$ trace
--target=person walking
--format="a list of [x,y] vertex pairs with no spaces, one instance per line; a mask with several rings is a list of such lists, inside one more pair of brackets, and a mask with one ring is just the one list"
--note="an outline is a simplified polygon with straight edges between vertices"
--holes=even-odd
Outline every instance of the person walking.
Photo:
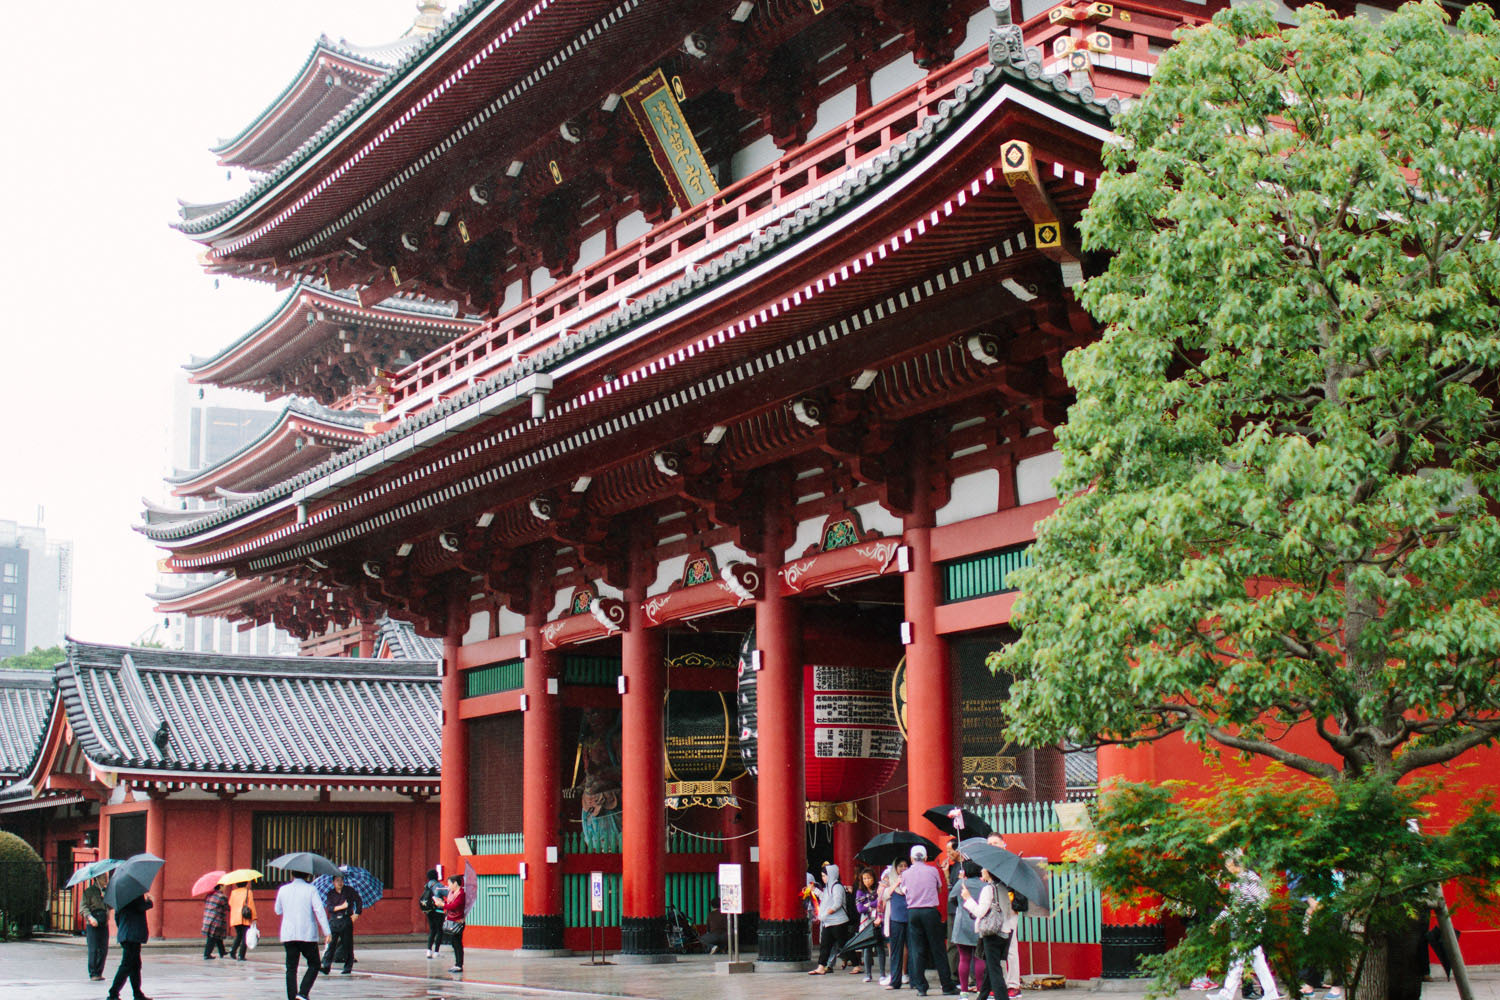
[[960,992],[981,991],[986,975],[986,960],[975,927],[973,917],[963,903],[962,891],[966,889],[972,895],[977,897],[984,888],[979,866],[971,861],[964,861],[948,895],[950,938],[957,950],[957,982]]
[[930,965],[936,970],[944,995],[956,995],[958,991],[948,965],[939,907],[942,891],[942,879],[939,870],[926,862],[926,848],[918,844],[911,849],[911,865],[902,876],[902,886],[905,892],[908,915],[909,948],[911,952],[910,978],[912,987],[920,997],[927,994],[926,968]]
[[[320,928],[325,945],[331,943],[332,937],[326,913],[316,889],[311,885],[311,874],[296,873],[291,880],[280,887],[275,898],[274,912],[282,917],[279,934],[285,953],[287,1000],[307,1000],[319,971],[318,934]],[[297,978],[298,966],[303,959],[308,966],[299,986]]]
[[883,873],[881,894],[886,908],[886,922],[885,931],[888,944],[889,970],[888,979],[881,983],[889,990],[900,990],[903,984],[903,973],[908,964],[907,944],[908,932],[908,910],[901,877],[909,866],[909,860],[902,857]]
[[347,975],[352,974],[353,956],[353,926],[360,914],[362,906],[358,892],[345,884],[343,874],[333,876],[331,888],[326,899],[326,909],[330,931],[331,940],[322,958],[321,971],[326,975],[331,973],[332,962],[341,955],[344,964],[340,974]]
[[244,962],[247,954],[246,935],[250,927],[258,919],[250,881],[234,885],[228,893],[229,923],[235,934],[235,939],[229,950],[229,957]]
[[[1006,991],[1004,997],[997,991],[995,995],[1002,1000],[1007,997],[1011,1000],[1021,997],[1019,934],[1015,932],[1015,928],[1011,928],[1009,945],[1004,968]],[[1008,894],[1008,903],[1018,925],[1019,915],[1029,907],[1029,903],[1024,896],[1017,897],[1007,889],[1001,889]],[[1004,837],[997,832],[993,832],[986,839],[988,844],[1004,849],[1008,849]]]
[[1231,955],[1222,990],[1206,994],[1207,1000],[1237,1000],[1241,991],[1244,967],[1248,959],[1261,986],[1264,1000],[1284,1000],[1273,976],[1261,945],[1269,896],[1258,874],[1243,864],[1243,860],[1237,850],[1225,856],[1225,867],[1234,880],[1229,887],[1228,906],[1217,919],[1229,919]]
[[443,933],[442,928],[444,917],[442,906],[448,890],[439,879],[437,869],[429,869],[426,874],[426,881],[418,902],[419,909],[423,914],[428,924],[428,933],[425,958],[431,959],[439,956]]
[[444,915],[443,930],[452,945],[454,956],[454,965],[449,969],[450,973],[462,973],[464,963],[463,940],[466,912],[466,899],[461,876],[452,873],[448,879],[448,890],[444,902]]
[[828,864],[823,871],[824,886],[821,890],[815,887],[812,894],[817,902],[817,918],[820,924],[819,964],[809,975],[826,975],[831,965],[836,964],[843,944],[847,937],[849,917],[847,911],[845,890],[839,879],[839,867],[835,864]]
[[109,1000],[120,1000],[122,989],[128,980],[135,1000],[151,1000],[141,989],[142,962],[141,957],[142,946],[150,939],[145,914],[154,905],[148,894],[133,899],[116,910],[117,939],[122,951],[121,961],[108,994]]
[[[979,873],[982,887],[978,897],[974,896],[967,880],[959,887],[964,909],[974,921],[976,935],[984,954],[985,974],[978,982],[979,993],[976,1000],[989,1000],[992,994],[997,1000],[1007,988],[1004,967],[1008,961],[1010,939],[1014,938],[1017,918],[1011,907],[1009,890],[986,869],[981,869]],[[997,910],[1000,919],[996,928],[993,917]]]
[[[228,897],[222,885],[216,885],[205,899],[201,930],[205,938],[203,960],[213,960],[226,954],[224,939],[228,932],[229,902]],[[213,952],[217,945],[217,955]]]
[[89,882],[82,891],[80,907],[83,918],[87,948],[87,964],[88,976],[91,981],[102,981],[108,952],[108,907],[103,900],[103,893],[108,881],[108,872]]
[[864,868],[859,875],[855,898],[857,911],[860,917],[859,932],[870,926],[875,939],[871,945],[863,949],[862,964],[864,971],[864,982],[873,982],[875,968],[875,959],[879,960],[881,981],[887,981],[885,944],[883,930],[884,906],[874,868]]

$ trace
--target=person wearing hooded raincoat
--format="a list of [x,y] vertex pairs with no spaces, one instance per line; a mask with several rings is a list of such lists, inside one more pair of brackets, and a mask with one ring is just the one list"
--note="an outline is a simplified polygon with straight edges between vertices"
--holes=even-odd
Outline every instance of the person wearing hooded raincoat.
[[817,903],[817,917],[821,926],[820,939],[819,964],[809,975],[822,975],[827,973],[832,963],[836,962],[847,936],[849,919],[846,904],[845,890],[839,879],[839,867],[835,864],[828,864],[824,870],[824,885],[823,889],[813,888],[813,895]]

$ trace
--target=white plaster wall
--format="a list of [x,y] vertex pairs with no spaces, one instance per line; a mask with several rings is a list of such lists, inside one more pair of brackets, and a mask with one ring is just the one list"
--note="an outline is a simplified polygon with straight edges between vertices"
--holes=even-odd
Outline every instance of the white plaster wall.
[[866,531],[874,531],[886,536],[900,538],[904,532],[904,526],[900,518],[890,513],[876,500],[854,507],[854,512],[858,517],[860,523]]
[[967,25],[965,37],[956,50],[959,55],[967,54],[974,49],[988,44],[989,31],[996,25],[995,15],[986,5],[972,15]]
[[501,636],[518,634],[525,631],[525,621],[524,617],[506,608],[501,608],[499,616],[499,628],[497,635]]
[[876,71],[871,77],[870,84],[872,103],[877,104],[921,80],[926,72],[917,66],[911,54],[907,53],[898,59]]
[[498,312],[503,313],[519,304],[521,300],[522,285],[521,281],[517,280],[506,286],[504,295]]
[[646,220],[642,212],[636,211],[619,220],[616,226],[616,246],[624,246],[649,232],[652,227]]
[[532,272],[531,279],[531,288],[533,296],[539,294],[557,282],[546,267],[539,267]]
[[555,595],[553,607],[547,616],[548,621],[557,619],[568,607],[571,600],[573,588],[560,589]]
[[986,469],[957,477],[953,482],[949,502],[935,513],[935,523],[939,526],[952,524],[997,512],[1000,481],[1000,472],[994,469]]
[[739,562],[752,564],[756,562],[755,558],[745,552],[732,542],[724,542],[710,548],[718,567],[722,568],[732,562]]
[[664,560],[659,563],[655,580],[648,587],[646,593],[648,597],[654,596],[667,592],[673,584],[681,579],[687,559],[687,555],[681,555]]
[[1056,497],[1052,482],[1061,469],[1061,455],[1054,451],[1025,459],[1016,464],[1016,480],[1018,504],[1023,505]]
[[580,245],[578,262],[574,270],[587,266],[603,258],[606,246],[606,235],[601,231],[591,236]]
[[762,136],[756,141],[734,153],[731,158],[731,169],[732,181],[736,181],[776,161],[781,155],[770,136]]
[[783,556],[783,563],[800,557],[807,548],[819,540],[821,530],[826,520],[826,515],[821,515],[815,518],[799,522],[793,541],[786,550]]
[[607,597],[617,599],[623,599],[624,595],[623,590],[612,586],[601,579],[595,579],[592,582],[599,597]]
[[485,610],[471,613],[467,629],[462,639],[462,644],[466,645],[489,638],[489,627],[491,615],[489,611]]
[[816,138],[849,121],[855,115],[856,101],[856,88],[851,86],[830,97],[819,106],[815,121],[809,133],[809,139]]

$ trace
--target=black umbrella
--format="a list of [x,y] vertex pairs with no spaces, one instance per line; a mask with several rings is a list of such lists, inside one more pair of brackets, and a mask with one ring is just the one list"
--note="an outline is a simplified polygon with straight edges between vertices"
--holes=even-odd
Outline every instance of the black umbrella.
[[919,845],[925,848],[929,857],[934,857],[937,851],[936,845],[929,839],[908,831],[895,831],[876,835],[856,855],[856,860],[868,865],[891,864],[899,859],[909,857],[911,848]]
[[[950,804],[945,804],[932,807],[924,811],[923,816],[944,832],[963,838],[971,837],[984,839],[994,831],[983,818],[969,810],[960,808]],[[958,830],[951,814],[957,808],[962,818],[962,828]]]
[[964,840],[959,846],[960,853],[991,873],[1002,883],[1014,891],[1024,895],[1043,909],[1050,909],[1050,898],[1045,877],[1017,854],[989,844],[980,837]]
[[292,872],[313,875],[326,875],[332,876],[344,874],[331,861],[319,854],[312,852],[292,852],[280,856],[269,862],[270,866]]
[[148,853],[140,853],[122,862],[112,870],[111,880],[104,893],[105,904],[115,910],[145,895],[164,863],[164,859]]
[[876,931],[876,925],[872,922],[867,924],[862,928],[847,941],[840,951],[840,956],[853,952],[858,952],[864,949],[877,946],[879,942]]

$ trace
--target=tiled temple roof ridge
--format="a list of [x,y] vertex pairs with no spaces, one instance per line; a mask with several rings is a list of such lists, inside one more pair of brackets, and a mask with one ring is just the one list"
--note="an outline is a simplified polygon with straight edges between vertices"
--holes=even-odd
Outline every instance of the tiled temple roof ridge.
[[420,39],[414,47],[383,76],[372,82],[363,93],[315,133],[299,148],[253,185],[251,189],[214,212],[173,223],[176,229],[191,235],[209,231],[253,203],[301,165],[420,65],[428,54],[439,48],[482,10],[492,4],[503,4],[509,0],[469,0],[449,15],[443,26]]
[[51,671],[0,669],[0,781],[16,778],[30,769],[40,748],[56,692],[55,678]]
[[323,281],[302,279],[294,283],[287,294],[268,315],[216,354],[209,356],[190,356],[189,362],[181,367],[188,371],[197,371],[221,361],[252,340],[293,305],[304,292],[326,295],[355,310],[372,313],[391,312],[413,320],[430,319],[478,323],[477,319],[460,315],[456,303],[420,298],[394,296],[368,307],[360,305],[357,294],[351,290],[332,290]]
[[278,415],[261,434],[240,448],[211,465],[195,470],[176,470],[163,480],[170,485],[179,485],[203,478],[220,469],[229,466],[271,439],[291,416],[299,416],[362,432],[368,422],[379,419],[379,414],[371,411],[333,409],[315,401],[302,397],[294,396],[289,398]]
[[1009,58],[991,36],[991,61],[977,68],[970,82],[956,88],[953,97],[940,102],[938,115],[929,116],[886,151],[855,170],[831,190],[789,216],[757,232],[750,240],[689,271],[669,284],[588,325],[569,338],[513,365],[508,369],[287,480],[267,488],[252,499],[214,511],[201,520],[167,526],[138,525],[136,529],[159,542],[188,538],[283,498],[329,474],[369,456],[533,374],[558,366],[573,354],[590,349],[744,269],[764,255],[801,239],[814,227],[871,196],[977,106],[977,99],[1003,83],[1018,83],[1045,100],[1060,101],[1095,118],[1104,127],[1125,105],[1117,96],[1099,100],[1091,89],[1070,87],[1067,75],[1044,73],[1041,50],[1030,46]]

